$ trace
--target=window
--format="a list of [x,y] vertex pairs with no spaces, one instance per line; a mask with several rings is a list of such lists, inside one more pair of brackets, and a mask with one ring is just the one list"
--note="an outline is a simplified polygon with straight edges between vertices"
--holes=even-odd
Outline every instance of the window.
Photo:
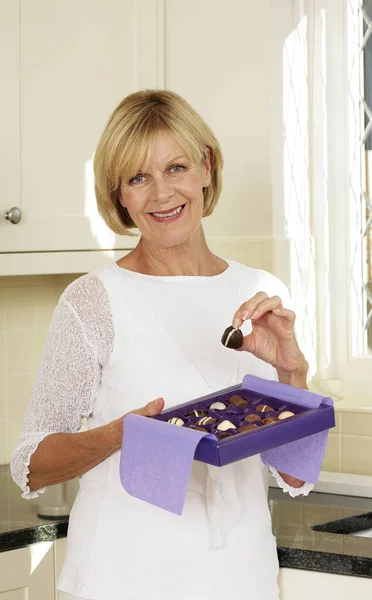
[[312,228],[316,243],[318,354],[318,379],[336,379],[343,383],[343,394],[367,399],[372,397],[372,135],[372,0],[313,0],[313,36],[312,51],[313,63],[312,108],[310,153],[312,157],[311,168],[311,179],[313,186]]
[[357,401],[372,400],[372,0],[286,0],[279,3],[271,0],[273,50],[272,89],[281,87],[282,104],[278,109],[279,95],[273,110],[273,210],[277,248],[284,248],[282,255],[277,251],[276,272],[289,284],[297,315],[297,338],[310,363],[310,374],[324,393],[353,398]]

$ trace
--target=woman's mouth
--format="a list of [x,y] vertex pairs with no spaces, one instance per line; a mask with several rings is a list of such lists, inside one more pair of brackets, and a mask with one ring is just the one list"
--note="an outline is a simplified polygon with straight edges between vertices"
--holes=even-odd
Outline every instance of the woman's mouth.
[[167,211],[165,211],[149,213],[153,219],[154,219],[159,222],[168,222],[166,223],[172,222],[179,218],[182,213],[185,206],[185,204],[174,209]]

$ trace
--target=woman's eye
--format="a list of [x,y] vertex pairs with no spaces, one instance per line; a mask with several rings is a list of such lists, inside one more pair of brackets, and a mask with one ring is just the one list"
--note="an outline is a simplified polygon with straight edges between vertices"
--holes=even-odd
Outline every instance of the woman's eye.
[[144,176],[139,174],[137,175],[131,179],[129,181],[130,184],[138,184],[143,183],[144,179]]
[[183,165],[173,165],[170,170],[173,173],[178,173],[182,172],[185,168]]

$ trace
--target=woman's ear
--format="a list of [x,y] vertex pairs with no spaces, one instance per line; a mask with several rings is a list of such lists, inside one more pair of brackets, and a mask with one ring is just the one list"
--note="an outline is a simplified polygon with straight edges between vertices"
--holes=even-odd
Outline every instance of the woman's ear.
[[205,156],[203,159],[202,163],[204,171],[203,176],[203,182],[202,187],[205,188],[209,186],[211,182],[211,152],[209,148],[207,148],[206,151]]
[[122,184],[120,181],[117,191],[117,200],[122,207],[125,208],[126,208],[123,198],[122,189]]

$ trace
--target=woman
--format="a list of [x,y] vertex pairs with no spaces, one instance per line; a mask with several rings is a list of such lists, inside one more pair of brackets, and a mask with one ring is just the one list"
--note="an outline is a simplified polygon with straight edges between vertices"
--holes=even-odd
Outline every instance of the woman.
[[[273,276],[214,255],[207,246],[201,220],[212,213],[220,195],[222,160],[219,144],[203,119],[180,97],[169,91],[149,91],[131,94],[115,109],[99,142],[94,163],[97,202],[103,218],[114,232],[125,233],[136,225],[141,235],[138,245],[128,255],[75,281],[66,289],[54,313],[35,387],[25,417],[20,442],[12,457],[12,474],[27,498],[36,497],[46,486],[80,476],[80,488],[70,516],[67,556],[59,583],[63,599],[112,600],[216,600],[232,596],[237,600],[276,600],[278,564],[264,482],[264,470],[259,455],[220,469],[194,462],[183,515],[179,517],[128,496],[119,483],[119,460],[124,418],[130,411],[149,417],[168,407],[238,383],[248,373],[306,388],[307,364],[294,338],[294,312],[282,307],[290,302],[285,286]],[[219,339],[229,323],[247,328],[241,352],[226,349]],[[309,486],[284,474],[275,473],[281,485],[294,495],[308,491]],[[78,433],[83,416],[88,419],[88,431]]]

